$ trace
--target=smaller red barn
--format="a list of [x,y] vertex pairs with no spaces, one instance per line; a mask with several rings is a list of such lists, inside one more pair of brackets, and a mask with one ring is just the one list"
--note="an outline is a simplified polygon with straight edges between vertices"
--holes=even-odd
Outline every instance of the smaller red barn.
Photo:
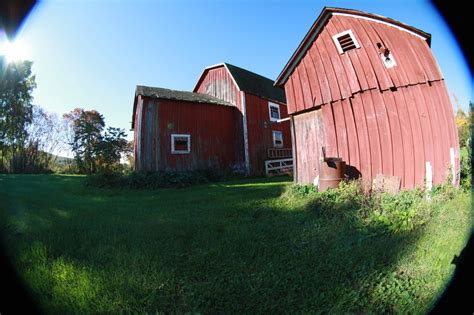
[[192,91],[212,95],[233,104],[242,115],[241,124],[245,168],[248,174],[255,175],[264,175],[268,169],[283,167],[287,165],[292,165],[292,150],[290,125],[286,103],[285,91],[274,86],[274,81],[252,72],[227,63],[221,63],[205,68]]
[[134,133],[135,169],[142,171],[175,170],[179,171],[210,168],[217,169],[236,168],[243,167],[240,135],[238,132],[239,128],[229,128],[240,121],[240,112],[229,103],[209,95],[205,94],[142,86],[137,86],[135,94],[134,111],[132,126]]
[[224,63],[205,68],[199,79],[193,92],[179,91],[141,86],[137,86],[135,94],[132,123],[135,142],[135,169],[140,171],[210,169],[234,169],[250,175],[260,175],[292,165],[291,137],[290,128],[283,89],[274,87],[274,81],[249,71],[229,64]]

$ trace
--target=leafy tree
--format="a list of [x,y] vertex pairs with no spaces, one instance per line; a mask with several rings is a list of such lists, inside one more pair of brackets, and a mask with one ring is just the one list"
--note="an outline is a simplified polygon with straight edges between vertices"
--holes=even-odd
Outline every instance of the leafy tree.
[[22,61],[6,63],[3,57],[0,57],[0,157],[0,171],[5,171],[16,172],[25,170],[25,146],[28,136],[27,126],[32,122],[32,92],[36,86],[35,77],[32,73],[31,69],[32,65],[32,61]]
[[127,145],[127,149],[125,152],[125,159],[127,160],[128,166],[129,169],[132,170],[134,169],[135,162],[134,157],[134,140],[130,140],[132,141],[128,141]]
[[117,167],[120,163],[122,153],[128,152],[126,136],[124,129],[109,127],[104,131],[105,126],[104,117],[98,112],[94,110],[87,111],[81,108],[77,108],[72,111],[64,115],[70,126],[72,133],[70,144],[75,156],[76,163],[81,173],[93,173],[101,171],[110,171]]
[[119,128],[108,127],[102,139],[98,144],[97,150],[98,156],[98,169],[102,171],[108,171],[112,170],[114,166],[116,166],[120,164],[121,157],[123,153],[127,152],[128,148],[128,144],[126,139],[126,135],[124,130]]
[[468,190],[472,188],[472,134],[473,130],[472,128],[474,121],[474,112],[473,114],[474,105],[471,101],[469,105],[469,110],[468,114],[464,113],[459,107],[456,114],[456,122],[458,129],[458,133],[461,151],[461,158],[460,162],[461,166],[460,173],[461,186]]
[[[456,113],[455,119],[458,131],[459,142],[461,147],[465,147],[469,138],[470,138],[470,124],[471,126],[470,117],[459,107]],[[470,103],[470,106],[472,106],[472,103]]]
[[64,115],[64,118],[70,122],[73,132],[73,138],[70,144],[75,156],[76,163],[80,171],[84,173],[92,173],[97,171],[96,160],[98,156],[98,152],[99,144],[102,140],[102,132],[105,126],[104,118],[100,113],[94,110],[87,111],[81,108],[77,108],[72,111]]

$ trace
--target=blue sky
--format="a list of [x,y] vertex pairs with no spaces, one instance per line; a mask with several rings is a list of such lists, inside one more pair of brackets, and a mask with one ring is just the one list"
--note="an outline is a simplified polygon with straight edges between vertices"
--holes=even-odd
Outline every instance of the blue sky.
[[451,95],[456,95],[459,105],[465,110],[472,96],[472,76],[457,44],[443,20],[430,3],[425,1],[304,1],[292,0],[249,1],[96,1],[46,1],[39,4],[25,22],[17,38],[25,48],[25,57],[34,61],[33,71],[36,75],[37,85],[33,102],[61,115],[77,107],[99,110],[105,117],[107,125],[124,128],[129,133],[135,85],[156,86],[191,91],[204,67],[221,62],[228,62],[273,79],[276,78],[324,6],[333,6],[357,9],[390,17],[421,29],[432,34],[432,48],[444,75]]

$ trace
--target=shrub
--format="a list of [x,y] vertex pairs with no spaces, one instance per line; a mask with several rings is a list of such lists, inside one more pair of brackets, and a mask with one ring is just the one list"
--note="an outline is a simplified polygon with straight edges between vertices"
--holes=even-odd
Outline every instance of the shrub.
[[472,187],[472,163],[471,159],[472,149],[472,140],[470,137],[466,142],[466,146],[461,148],[460,171],[460,182],[461,186],[464,190],[469,191]]
[[90,175],[86,179],[84,183],[86,186],[90,186],[104,188],[120,188],[143,189],[172,188],[180,188],[198,184],[202,184],[226,179],[231,177],[230,173],[221,172],[213,170],[197,170],[195,171],[183,171],[179,172],[175,171],[145,172],[106,172]]
[[289,194],[293,196],[304,197],[312,194],[317,192],[317,187],[311,184],[305,185],[300,185],[296,184],[291,186],[290,185],[290,189]]
[[85,184],[86,186],[90,186],[102,188],[115,187],[113,188],[122,187],[124,183],[124,178],[120,173],[116,173],[108,172],[107,173],[103,173],[93,174],[86,177]]
[[366,216],[361,218],[373,229],[383,230],[394,233],[409,231],[422,224],[426,221],[420,218],[417,209],[424,199],[424,195],[422,191],[418,189],[414,190],[405,190],[395,195],[384,193],[377,194],[373,196],[372,210],[366,211]]

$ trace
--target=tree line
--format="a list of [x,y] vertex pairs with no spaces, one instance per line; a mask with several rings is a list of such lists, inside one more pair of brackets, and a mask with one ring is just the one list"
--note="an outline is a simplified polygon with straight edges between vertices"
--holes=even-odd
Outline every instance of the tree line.
[[28,61],[6,62],[4,58],[0,56],[0,173],[35,173],[50,172],[59,168],[58,155],[68,150],[73,151],[74,159],[59,170],[63,171],[81,173],[92,173],[122,169],[121,159],[125,158],[131,160],[132,144],[126,140],[126,134],[124,129],[106,126],[104,116],[95,110],[86,110],[82,108],[76,108],[61,116],[48,112],[40,106],[33,104],[33,92],[36,87],[35,77],[31,70],[32,62]]

